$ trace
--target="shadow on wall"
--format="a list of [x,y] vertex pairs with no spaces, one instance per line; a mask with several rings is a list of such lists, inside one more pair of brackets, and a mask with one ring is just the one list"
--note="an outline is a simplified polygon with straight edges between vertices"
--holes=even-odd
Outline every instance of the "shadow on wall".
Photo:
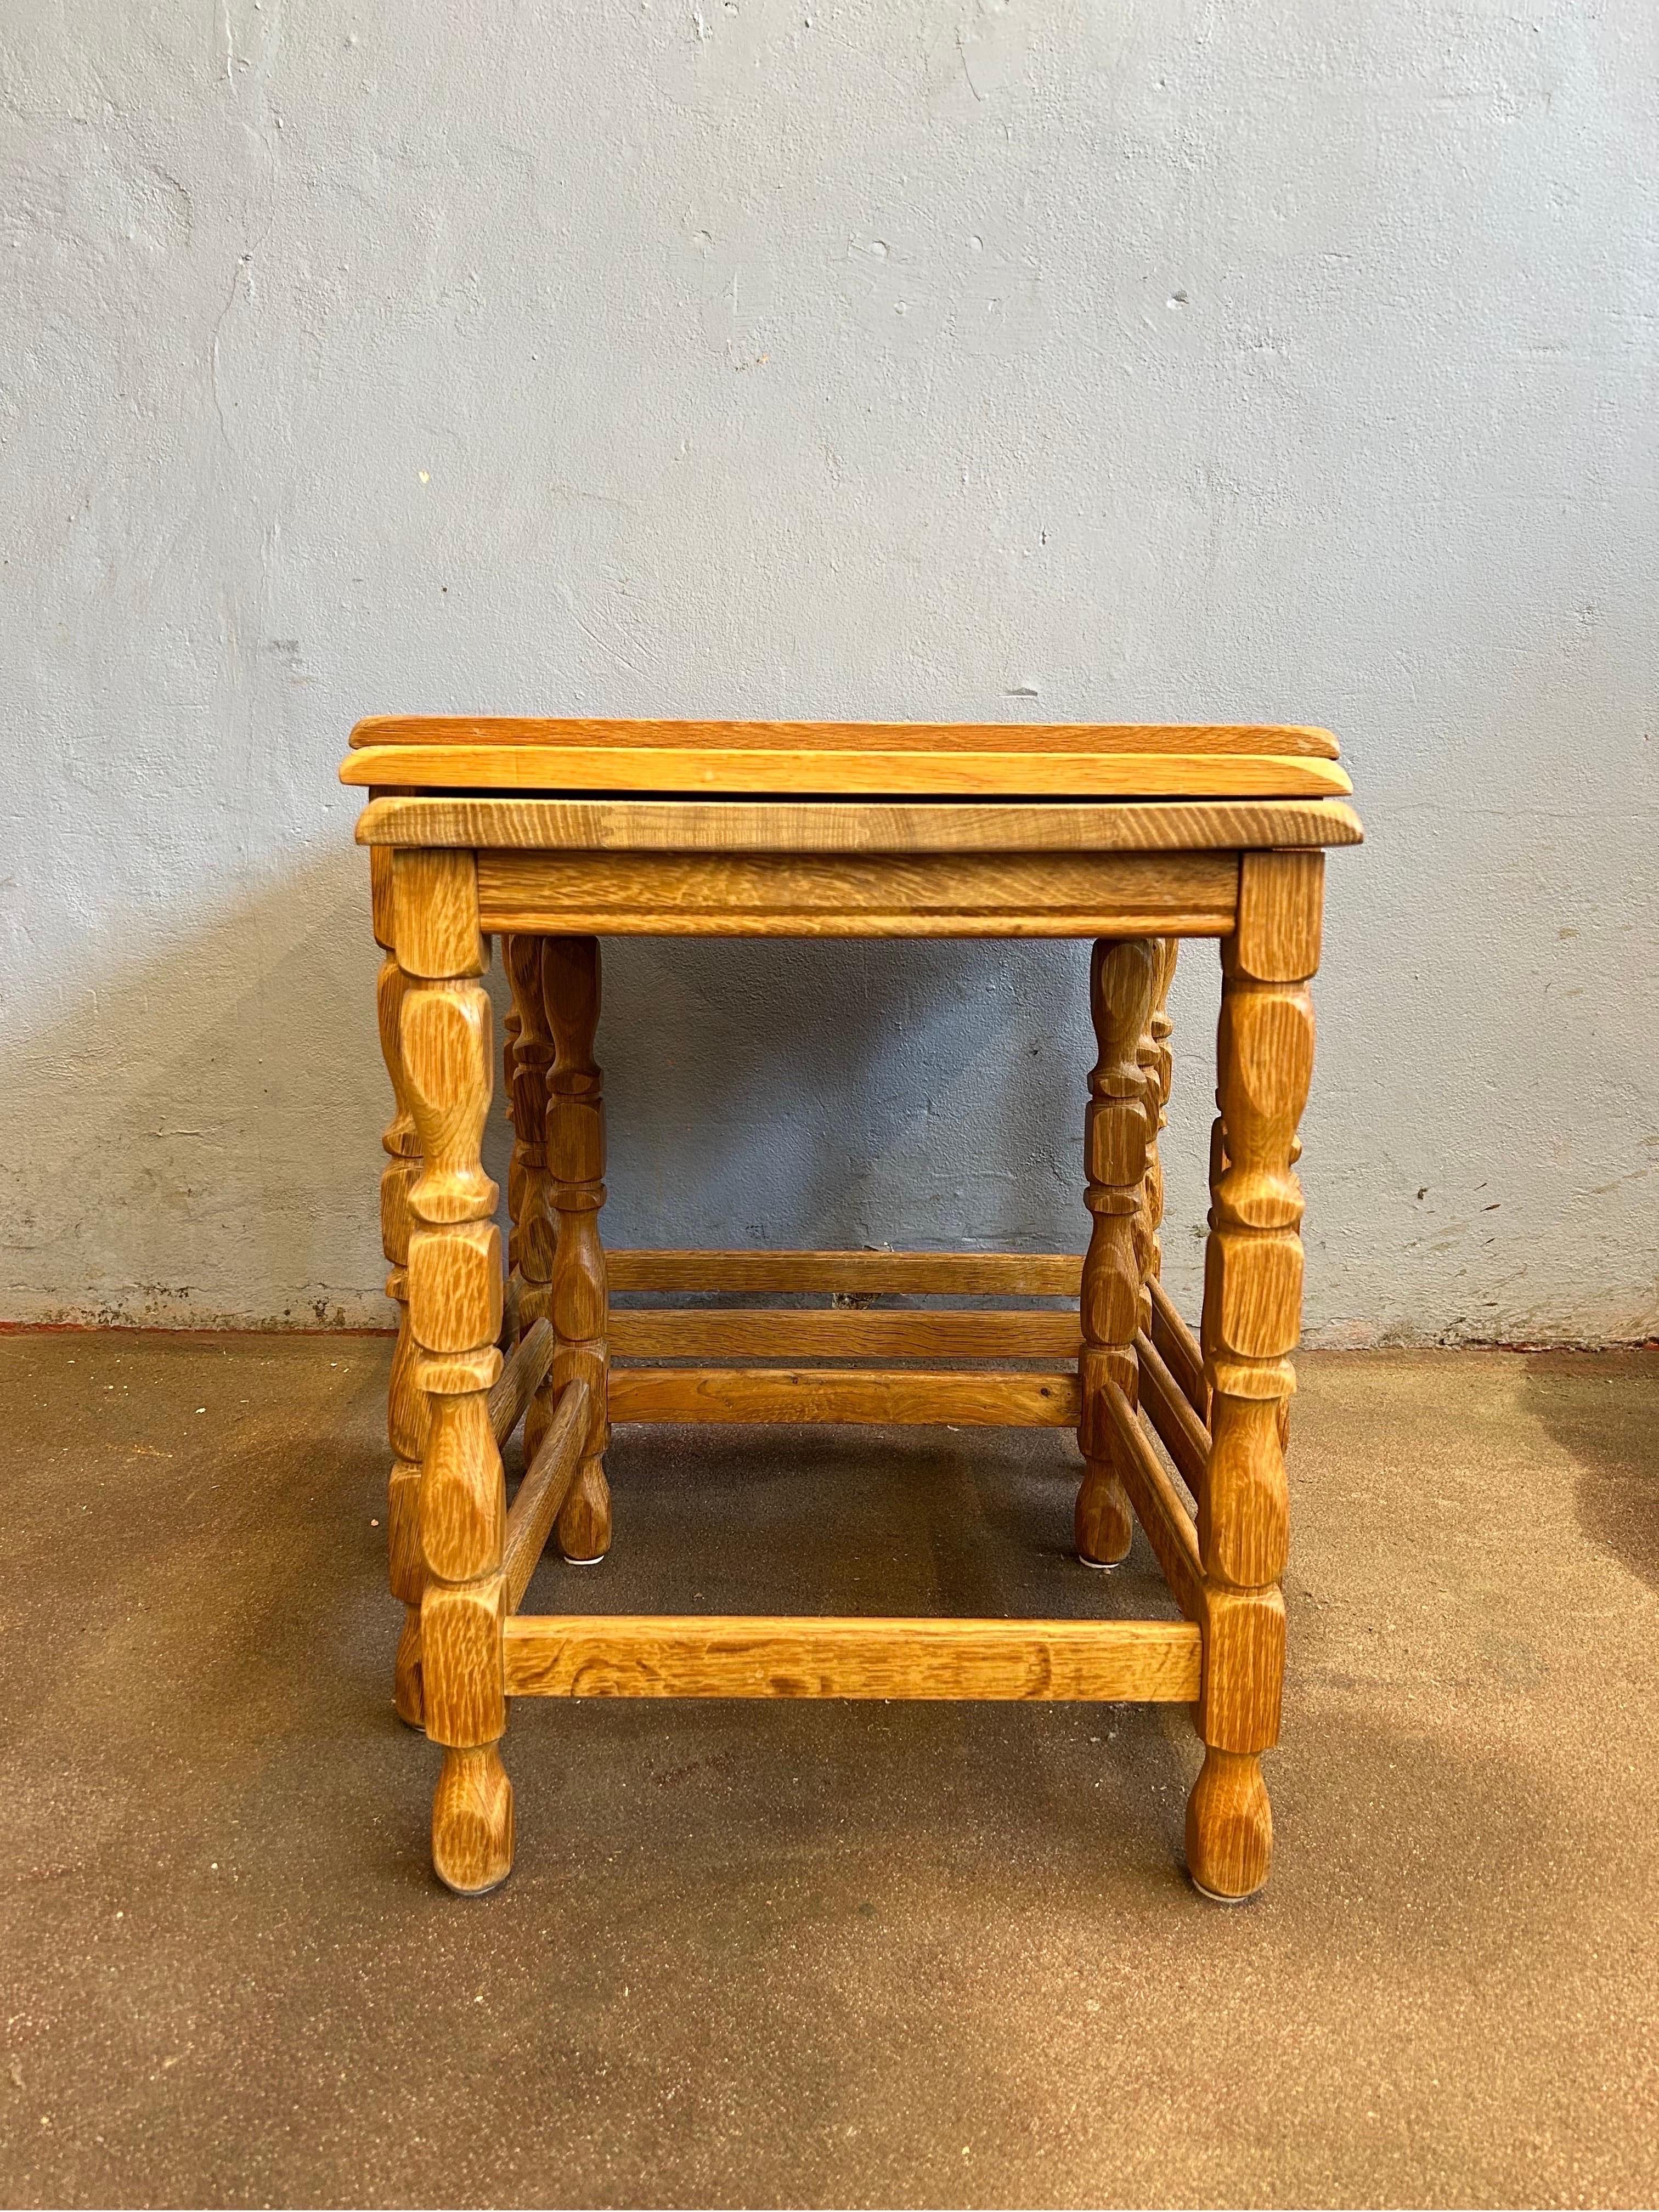
[[[13,1036],[0,1071],[12,1113],[4,1168],[4,1316],[18,1321],[300,1327],[386,1325],[376,1194],[389,1096],[377,1044],[365,857],[349,848],[317,857],[222,912],[161,923],[140,956],[94,923],[57,958],[59,973],[103,975],[100,986]],[[611,1244],[878,1245],[1077,1250],[1086,1239],[1080,1159],[1082,1113],[1093,1045],[1086,1010],[1086,945],[1065,942],[787,942],[607,939],[602,1030],[611,1146],[605,1235]],[[508,1142],[498,1077],[486,1162],[504,1184]],[[507,1000],[499,960],[487,978],[501,1020]]]

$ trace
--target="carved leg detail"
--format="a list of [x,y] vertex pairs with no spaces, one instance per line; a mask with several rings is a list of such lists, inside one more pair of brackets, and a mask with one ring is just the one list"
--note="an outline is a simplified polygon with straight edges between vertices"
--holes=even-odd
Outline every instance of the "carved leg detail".
[[1093,1221],[1082,1274],[1079,1446],[1086,1466],[1075,1510],[1074,1534],[1079,1558],[1090,1566],[1110,1566],[1126,1556],[1133,1535],[1128,1502],[1112,1466],[1109,1420],[1103,1402],[1106,1384],[1115,1382],[1134,1402],[1138,1395],[1138,1365],[1133,1343],[1140,1318],[1142,1274],[1139,1230],[1150,1129],[1146,1080],[1138,1054],[1155,998],[1161,948],[1152,939],[1097,942],[1091,966],[1091,1010],[1100,1053],[1091,1075],[1085,1139],[1085,1201]]
[[1172,1057],[1168,1041],[1173,1030],[1166,1006],[1175,973],[1180,940],[1171,938],[1157,941],[1158,962],[1152,1010],[1136,1054],[1143,1073],[1149,1129],[1147,1158],[1137,1227],[1137,1255],[1141,1273],[1140,1327],[1150,1334],[1152,1321],[1151,1278],[1161,1275],[1162,1252],[1159,1234],[1164,1210],[1164,1181],[1158,1136],[1165,1126],[1172,1079]]
[[480,1148],[491,1094],[491,1005],[476,981],[486,960],[478,933],[475,863],[471,853],[398,853],[394,902],[400,963],[410,974],[400,1015],[403,1065],[410,1107],[421,1139],[422,1170],[410,1194],[409,1317],[429,1423],[419,1484],[419,1532],[424,1572],[421,1618],[421,1675],[427,1735],[447,1753],[432,1811],[434,1867],[450,1888],[473,1894],[495,1887],[511,1870],[513,1841],[512,1795],[497,1750],[506,1722],[502,1644],[507,1601],[501,1557],[506,1506],[502,1470],[489,1413],[488,1392],[500,1373],[503,1282],[496,1187],[483,1170]]
[[412,1218],[409,1195],[421,1171],[419,1136],[409,1106],[402,1060],[399,1023],[407,981],[392,952],[390,850],[375,848],[371,855],[376,936],[387,953],[380,970],[376,998],[381,1049],[393,1091],[394,1113],[381,1138],[389,1161],[380,1182],[383,1251],[391,1270],[386,1288],[398,1305],[398,1324],[388,1389],[388,1438],[394,1458],[388,1485],[388,1558],[390,1589],[405,1607],[394,1667],[394,1706],[400,1718],[413,1728],[423,1725],[419,1616],[423,1580],[417,1525],[419,1464],[426,1445],[426,1406],[414,1379],[416,1350],[409,1323],[407,1271]]
[[[517,1030],[511,1057],[510,1104],[515,1138],[508,1180],[513,1230],[509,1249],[512,1272],[518,1286],[517,1324],[520,1335],[549,1312],[553,1243],[548,1203],[545,1138],[547,1072],[552,1058],[552,1042],[545,1020],[543,990],[543,939],[519,935],[504,939],[504,958],[511,986]],[[543,1438],[551,1409],[551,1393],[545,1382],[528,1409],[523,1437],[526,1466]]]
[[[513,1307],[514,1279],[520,1267],[519,1249],[524,1194],[524,1163],[521,1156],[514,1080],[518,1045],[522,1028],[522,1013],[518,991],[514,985],[512,1001],[503,1020],[501,1054],[503,1091],[507,1117],[516,1138],[509,1162],[507,1179],[507,1208],[509,1225],[507,1257],[508,1306]],[[500,940],[503,967],[511,983],[519,957],[518,946],[526,940],[505,933]],[[509,1352],[516,1332],[509,1317],[504,1327],[503,1351]]]
[[1192,1879],[1206,1893],[1232,1902],[1250,1895],[1267,1879],[1273,1826],[1260,1756],[1279,1740],[1285,1620],[1279,1587],[1288,1541],[1283,1409],[1295,1385],[1291,1354],[1299,1338],[1303,1265],[1296,1130],[1310,1083],[1315,1031],[1309,981],[1317,968],[1323,855],[1260,853],[1243,857],[1237,934],[1223,942],[1223,998],[1218,1039],[1219,1116],[1212,1142],[1212,1196],[1201,1337],[1212,1397],[1212,1453],[1197,1527],[1203,1564],[1203,1680],[1198,1717],[1206,1757],[1188,1806],[1187,1850]]
[[594,1054],[601,987],[599,946],[592,937],[562,937],[545,939],[543,963],[544,1006],[556,1053],[547,1079],[546,1151],[549,1196],[556,1225],[549,1309],[557,1342],[550,1376],[550,1399],[570,1380],[586,1378],[590,1389],[591,1424],[584,1456],[556,1525],[560,1550],[570,1563],[595,1564],[610,1549],[612,1511],[602,1462],[609,1434],[606,1415],[608,1288],[598,1217],[605,1198],[603,1079]]

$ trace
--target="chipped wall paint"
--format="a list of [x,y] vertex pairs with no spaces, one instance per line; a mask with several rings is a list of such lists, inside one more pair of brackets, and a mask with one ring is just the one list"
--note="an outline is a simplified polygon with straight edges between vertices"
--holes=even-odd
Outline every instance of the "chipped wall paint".
[[[6,736],[0,1310],[13,1316],[298,1322],[383,1319],[374,1199],[386,1097],[374,1045],[365,870],[333,773],[350,720],[370,708],[900,717],[1320,719],[1344,733],[1373,842],[1334,863],[1316,1097],[1307,1124],[1310,1331],[1322,1340],[1626,1338],[1656,1328],[1655,413],[1656,30],[1650,0],[1224,9],[1207,0],[796,0],[428,9],[17,0],[0,24],[8,352],[0,392],[0,687]],[[628,945],[607,953],[615,1240],[1076,1245],[1085,1029],[1079,947]],[[1169,1271],[1194,1298],[1215,961],[1198,947],[1179,981]]]

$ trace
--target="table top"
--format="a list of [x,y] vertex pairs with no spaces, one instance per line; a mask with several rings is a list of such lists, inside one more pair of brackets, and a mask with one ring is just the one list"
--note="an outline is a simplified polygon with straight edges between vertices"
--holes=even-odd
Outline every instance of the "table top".
[[374,716],[356,726],[341,781],[391,793],[605,793],[797,801],[822,805],[870,800],[1330,800],[1352,793],[1330,732],[1303,726],[734,722],[406,716]]

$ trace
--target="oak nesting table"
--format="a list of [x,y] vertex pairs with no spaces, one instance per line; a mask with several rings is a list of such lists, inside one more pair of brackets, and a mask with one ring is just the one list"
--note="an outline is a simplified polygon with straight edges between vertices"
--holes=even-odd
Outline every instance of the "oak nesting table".
[[[511,1871],[514,1799],[500,1751],[514,1696],[791,1697],[1139,1700],[1192,1704],[1206,1754],[1186,1813],[1188,1867],[1203,1893],[1236,1901],[1266,1881],[1273,1828],[1260,1758],[1278,1739],[1285,1645],[1285,1441],[1302,1292],[1297,1124],[1310,1081],[1325,848],[1361,839],[1333,738],[1305,727],[771,724],[373,718],[356,727],[341,778],[371,793],[356,837],[370,849],[381,1042],[396,1097],[380,1188],[383,1242],[400,1318],[389,1395],[391,1588],[406,1608],[394,1675],[398,1712],[444,1750],[431,1822],[435,1871],[457,1893],[487,1892]],[[1099,1048],[1083,1117],[1082,1198],[1093,1221],[1085,1255],[605,1250],[599,939],[606,935],[1091,939],[1091,1010]],[[1060,1620],[524,1614],[519,1607],[550,1534],[568,1562],[597,1562],[612,1540],[604,1455],[612,1422],[965,1423],[1075,1427],[1082,1459],[1075,1546],[1091,1567],[1122,1560],[1139,1518],[1179,1619]],[[1160,1283],[1158,1130],[1171,1081],[1168,994],[1182,938],[1220,940],[1222,991],[1202,1322],[1195,1339]],[[514,1134],[506,1259],[480,1148],[492,1093],[491,1005],[481,983],[497,935],[513,1000],[502,1057]],[[609,1290],[836,1296],[836,1305],[611,1309]],[[878,1298],[1066,1298],[1070,1310],[878,1307]],[[509,1509],[501,1449],[521,1419],[526,1473]]]

